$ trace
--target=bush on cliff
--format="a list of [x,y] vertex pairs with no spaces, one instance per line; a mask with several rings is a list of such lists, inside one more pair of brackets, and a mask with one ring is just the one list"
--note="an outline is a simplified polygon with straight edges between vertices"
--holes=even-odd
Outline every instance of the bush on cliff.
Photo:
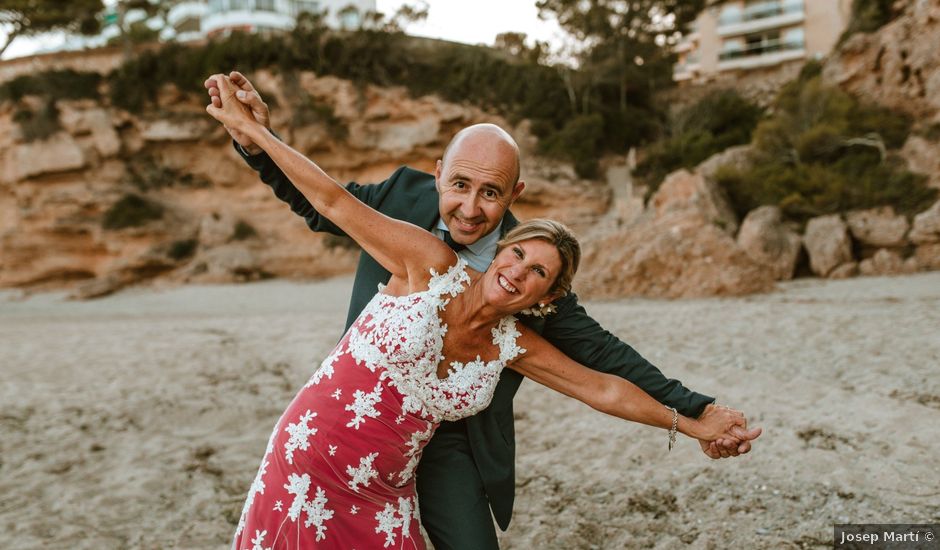
[[134,194],[126,194],[107,210],[103,216],[102,225],[103,229],[119,229],[142,226],[148,222],[161,219],[164,213],[164,208],[159,204],[142,196]]
[[776,204],[790,217],[799,220],[824,214],[890,204],[901,212],[912,213],[929,206],[937,192],[924,186],[924,177],[911,173],[896,153],[909,135],[911,121],[903,115],[878,106],[866,105],[837,88],[824,85],[812,66],[796,80],[785,86],[777,98],[773,116],[761,122],[754,131],[752,164],[749,168],[722,167],[716,174],[716,179],[727,191],[737,213],[741,216],[760,205]]
[[669,173],[680,168],[692,168],[713,155],[733,146],[751,142],[752,133],[763,114],[762,110],[742,97],[735,90],[719,90],[709,94],[696,103],[676,113],[668,123],[666,137],[654,143],[649,149],[647,156],[637,167],[635,174],[654,190]]

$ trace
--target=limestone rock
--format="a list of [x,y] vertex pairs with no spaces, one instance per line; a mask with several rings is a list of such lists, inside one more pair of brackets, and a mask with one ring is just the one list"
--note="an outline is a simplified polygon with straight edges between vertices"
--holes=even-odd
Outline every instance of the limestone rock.
[[84,153],[68,132],[60,131],[45,140],[18,144],[12,146],[2,154],[2,167],[0,167],[0,181],[12,183],[34,176],[80,169],[87,165]]
[[897,215],[891,206],[878,208],[852,211],[846,214],[846,222],[854,238],[863,244],[874,247],[900,247],[906,245],[905,236],[909,228],[909,223],[903,215]]
[[859,272],[859,263],[852,261],[840,265],[831,271],[827,278],[834,279],[844,279],[856,276]]
[[774,284],[771,270],[754,262],[735,243],[733,238],[720,228],[704,221],[698,212],[688,210],[667,213],[655,219],[648,217],[644,221],[615,233],[586,247],[584,262],[585,268],[576,281],[576,287],[591,297],[609,297],[638,296],[676,298],[721,295],[738,295],[771,290]]
[[940,270],[940,243],[931,243],[929,244],[923,244],[917,247],[915,251],[915,257],[917,262],[917,266],[921,269],[932,270]]
[[754,261],[771,269],[775,280],[787,280],[792,279],[798,257],[801,249],[802,241],[797,233],[782,223],[782,213],[778,206],[762,206],[750,212],[743,221],[737,239],[738,246]]
[[915,216],[909,236],[911,242],[918,245],[932,243],[936,243],[940,242],[940,201],[937,201],[931,208]]
[[730,166],[738,169],[742,169],[748,166],[751,161],[750,156],[752,149],[750,145],[739,145],[727,149],[710,157],[698,165],[695,171],[710,179],[714,178],[715,174],[719,168],[726,166]]
[[140,134],[144,140],[154,142],[171,141],[193,141],[201,139],[213,131],[216,127],[216,123],[203,117],[185,116],[170,118],[159,118],[152,120],[143,120],[139,122]]
[[235,232],[235,228],[237,221],[232,215],[226,212],[220,213],[214,212],[203,217],[200,221],[198,237],[200,243],[204,246],[209,248],[225,244],[231,240]]
[[883,248],[877,251],[873,256],[860,262],[859,267],[860,272],[864,275],[894,275],[904,272],[904,262],[900,255],[897,251]]
[[672,212],[681,211],[695,211],[701,216],[704,223],[715,224],[731,236],[737,232],[738,224],[737,219],[722,190],[713,182],[698,173],[692,173],[686,170],[679,170],[668,175],[651,199],[648,205],[658,219]]
[[63,127],[75,137],[88,137],[93,147],[101,157],[106,158],[116,155],[121,150],[121,140],[115,129],[112,115],[106,110],[102,108],[79,108],[74,104],[64,103],[60,109],[60,121]]
[[827,276],[836,266],[853,261],[851,243],[847,226],[838,215],[828,215],[811,219],[808,223],[803,241],[809,255],[811,268],[814,273],[823,277]]

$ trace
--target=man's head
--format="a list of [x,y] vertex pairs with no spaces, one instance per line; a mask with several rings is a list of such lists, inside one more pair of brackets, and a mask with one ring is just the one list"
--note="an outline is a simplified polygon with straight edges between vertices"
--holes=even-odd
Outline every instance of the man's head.
[[455,242],[466,245],[472,244],[495,229],[510,206],[521,193],[525,185],[519,178],[520,172],[519,149],[512,137],[498,126],[491,124],[478,124],[466,128],[457,133],[445,150],[443,158],[437,162],[435,174],[439,198],[440,216],[447,226]]

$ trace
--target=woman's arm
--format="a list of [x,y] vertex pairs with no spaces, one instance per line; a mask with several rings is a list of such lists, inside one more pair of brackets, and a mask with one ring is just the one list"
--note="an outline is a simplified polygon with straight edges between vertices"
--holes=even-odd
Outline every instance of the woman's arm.
[[453,263],[454,255],[448,246],[423,229],[412,224],[385,216],[359,201],[314,163],[278,139],[254,119],[243,104],[233,96],[237,89],[224,75],[214,75],[214,79],[218,82],[222,107],[207,106],[207,112],[226,126],[243,133],[264,150],[316,209],[322,215],[344,231],[394,276],[408,282],[411,292],[427,281],[429,268],[433,267],[440,271]]
[[[671,429],[673,421],[673,411],[659,403],[634,384],[622,378],[590,369],[572,360],[533,331],[522,327],[519,345],[527,350],[510,368],[539,383],[585,403],[597,410],[623,419],[666,429]],[[736,426],[746,429],[746,422],[743,414],[728,408],[710,407],[698,420],[678,415],[678,431],[693,438],[709,441],[725,438],[737,441],[739,432]]]

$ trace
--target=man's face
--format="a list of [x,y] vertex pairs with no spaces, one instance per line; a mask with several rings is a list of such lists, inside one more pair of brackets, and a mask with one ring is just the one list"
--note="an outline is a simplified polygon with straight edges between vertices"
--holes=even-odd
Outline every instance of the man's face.
[[453,145],[443,161],[438,161],[435,175],[439,196],[439,207],[441,218],[447,226],[455,242],[466,245],[472,244],[495,229],[510,206],[523,190],[524,182],[515,183],[517,168],[517,158],[515,150],[505,142],[491,134],[482,133],[469,135]]

